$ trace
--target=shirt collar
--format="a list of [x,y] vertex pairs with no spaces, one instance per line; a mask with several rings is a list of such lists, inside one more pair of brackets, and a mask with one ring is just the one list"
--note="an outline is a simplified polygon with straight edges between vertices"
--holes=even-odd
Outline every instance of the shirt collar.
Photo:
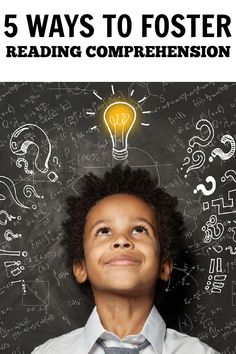
[[157,310],[155,306],[154,305],[145,323],[141,332],[143,335],[150,343],[153,347],[156,353],[158,354],[162,353],[162,349],[166,331],[166,324]]
[[84,339],[85,337],[84,344],[85,352],[88,353],[90,353],[89,352],[94,344],[95,344],[96,340],[103,334],[105,330],[102,325],[99,317],[97,311],[96,307],[95,307],[92,312],[84,328]]
[[[154,305],[142,329],[141,333],[150,343],[153,347],[156,353],[158,354],[162,353],[162,349],[166,330],[166,326],[164,321],[157,310]],[[98,338],[101,337],[104,332],[107,332],[103,327],[99,318],[96,307],[95,307],[92,312],[84,328],[86,341],[84,342],[85,352],[89,353]]]

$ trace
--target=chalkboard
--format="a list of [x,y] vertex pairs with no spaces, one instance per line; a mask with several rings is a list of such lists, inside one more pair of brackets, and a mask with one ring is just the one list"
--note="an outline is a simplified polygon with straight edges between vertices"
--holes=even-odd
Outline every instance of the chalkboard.
[[[181,256],[174,265],[174,272],[163,293],[160,311],[169,326],[192,336],[196,336],[222,353],[236,353],[235,337],[236,333],[236,181],[235,158],[236,120],[236,83],[195,83],[133,83],[123,82],[76,83],[72,82],[18,83],[0,83],[0,210],[0,265],[1,269],[0,284],[0,353],[30,353],[33,348],[46,340],[84,325],[92,308],[92,303],[83,294],[62,261],[62,250],[60,243],[63,233],[61,223],[65,216],[65,197],[79,194],[81,178],[90,171],[100,176],[107,170],[119,162],[134,167],[145,167],[156,179],[158,185],[179,198],[179,209],[183,213],[187,227],[184,237]],[[127,138],[126,156],[119,159],[114,154],[112,137],[103,119],[106,107],[115,102],[127,102],[134,108],[136,118]]]

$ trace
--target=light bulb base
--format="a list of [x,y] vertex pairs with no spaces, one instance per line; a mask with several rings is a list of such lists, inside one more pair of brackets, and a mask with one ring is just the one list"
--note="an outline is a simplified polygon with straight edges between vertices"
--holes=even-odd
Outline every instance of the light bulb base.
[[117,150],[113,148],[112,150],[112,154],[114,158],[114,159],[119,160],[124,160],[128,157],[128,153],[127,149],[119,150]]

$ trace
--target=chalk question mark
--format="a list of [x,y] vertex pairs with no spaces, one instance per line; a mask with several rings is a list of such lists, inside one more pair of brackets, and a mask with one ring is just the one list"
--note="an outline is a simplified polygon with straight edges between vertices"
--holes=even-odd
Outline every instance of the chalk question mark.
[[195,188],[193,192],[194,192],[195,195],[198,191],[201,191],[205,196],[209,196],[209,195],[213,194],[216,188],[216,181],[214,177],[212,176],[207,176],[205,180],[206,182],[211,184],[211,185],[210,189],[206,189],[206,188],[204,184],[200,184]]
[[203,151],[199,150],[195,151],[192,155],[192,159],[194,162],[195,163],[188,168],[184,177],[187,178],[187,174],[192,170],[200,168],[204,163],[205,161],[205,153]]
[[14,217],[16,216],[9,215],[9,213],[8,212],[4,210],[0,210],[0,217],[3,215],[4,219],[1,220],[0,218],[0,224],[1,225],[5,226],[8,222],[8,221],[12,222],[11,221],[16,219],[18,220],[21,220],[21,217],[20,216]]
[[[49,139],[46,133],[38,126],[34,124],[25,124],[14,131],[11,137],[10,142],[10,148],[13,153],[20,156],[26,154],[29,146],[32,145],[36,146],[37,152],[35,159],[35,166],[39,172],[43,173],[47,173],[49,169],[48,165],[51,154],[51,144]],[[49,172],[47,176],[50,181],[54,182],[59,178],[55,172]],[[25,168],[27,167],[27,171],[30,171],[26,165],[25,164]]]
[[235,182],[236,182],[236,174],[235,170],[228,170],[223,174],[225,175],[221,177],[221,181],[224,182],[227,180],[229,181],[232,180]]
[[60,164],[57,156],[54,156],[53,159],[53,163],[54,165],[58,165],[60,167],[62,166]]
[[[39,172],[45,173],[49,170],[48,164],[51,153],[51,144],[46,133],[38,126],[34,124],[25,124],[14,131],[11,137],[10,142],[10,148],[13,153],[17,155],[25,155],[29,146],[33,144],[37,147],[37,154],[35,160],[35,165]],[[40,147],[43,146],[43,148]],[[46,145],[45,143],[46,140]]]
[[214,137],[214,130],[212,125],[209,121],[205,119],[200,119],[196,124],[196,129],[201,131],[200,132],[202,133],[203,128],[206,127],[208,131],[208,136],[207,134],[206,138],[201,138],[197,136],[192,137],[189,141],[189,146],[191,146],[187,149],[188,153],[192,153],[192,149],[196,144],[204,147],[210,144]]
[[15,234],[11,231],[13,230],[7,229],[4,233],[4,237],[6,241],[12,241],[14,239],[23,237],[22,236],[22,235],[17,233]]
[[[190,163],[190,158],[189,157],[185,157],[184,160],[183,166],[184,166]],[[184,169],[183,168],[182,166],[180,170]]]
[[209,160],[211,163],[216,156],[217,156],[221,157],[219,158],[224,161],[229,159],[234,155],[235,151],[235,142],[234,138],[230,135],[226,134],[228,135],[224,135],[221,139],[221,142],[225,145],[229,143],[230,145],[230,149],[227,153],[222,150],[221,148],[218,148],[214,149],[211,153],[211,157],[210,155]]

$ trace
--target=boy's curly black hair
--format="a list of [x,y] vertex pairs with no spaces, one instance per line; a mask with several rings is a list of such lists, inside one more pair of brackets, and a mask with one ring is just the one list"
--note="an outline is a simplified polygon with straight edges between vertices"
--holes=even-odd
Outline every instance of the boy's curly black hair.
[[102,179],[92,173],[84,176],[80,196],[71,196],[67,198],[67,211],[69,218],[63,222],[64,232],[64,237],[61,242],[66,252],[66,263],[70,268],[74,262],[84,260],[83,237],[86,217],[90,209],[100,200],[107,196],[119,193],[124,193],[136,196],[145,201],[155,209],[157,221],[158,236],[160,240],[160,250],[161,260],[170,259],[175,259],[178,251],[178,241],[183,233],[184,229],[184,223],[182,214],[176,210],[177,204],[177,198],[171,196],[160,188],[156,187],[156,181],[152,179],[148,171],[144,169],[132,169],[128,166],[123,167],[117,165],[103,175]]

